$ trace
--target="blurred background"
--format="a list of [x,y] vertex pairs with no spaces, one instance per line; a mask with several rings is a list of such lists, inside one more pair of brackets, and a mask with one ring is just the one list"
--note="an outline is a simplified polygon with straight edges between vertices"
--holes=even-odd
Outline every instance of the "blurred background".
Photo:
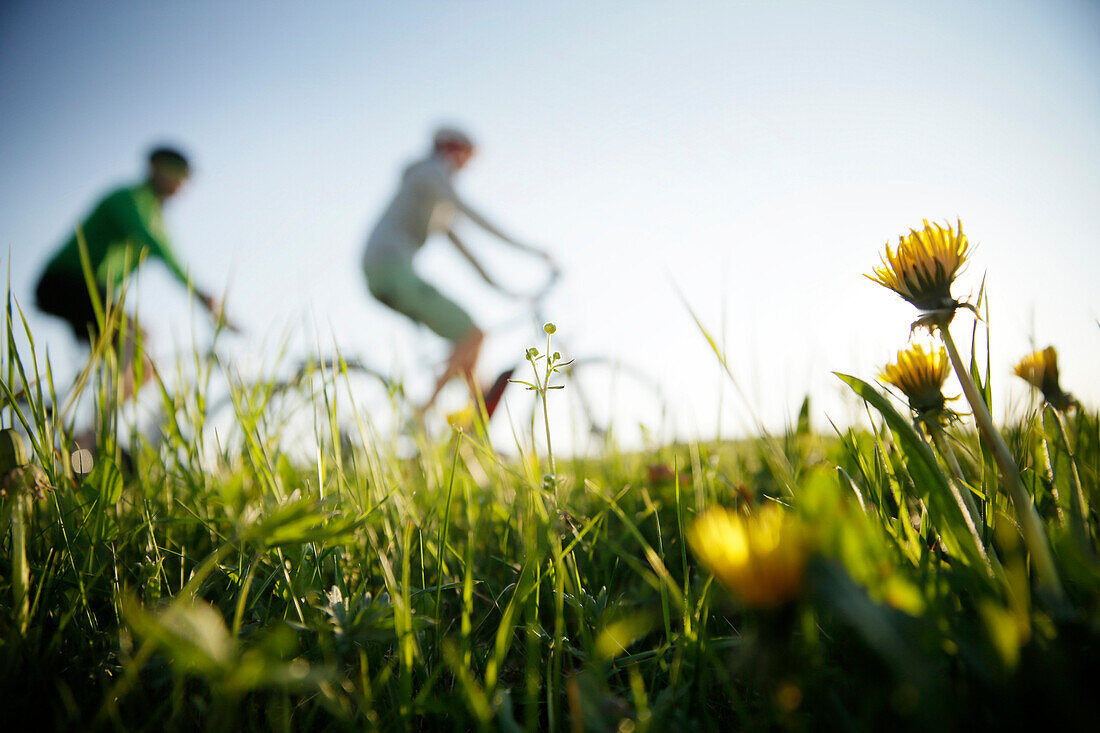
[[[39,344],[59,366],[82,355],[65,327],[33,311],[33,286],[43,264],[105,190],[139,179],[148,147],[165,141],[187,150],[196,170],[191,183],[166,208],[167,228],[196,283],[227,295],[228,311],[247,331],[222,345],[244,363],[285,346],[293,356],[336,349],[408,375],[411,390],[426,393],[446,344],[370,299],[358,265],[368,232],[395,189],[402,166],[426,152],[431,131],[441,122],[461,125],[480,143],[479,155],[457,181],[459,193],[509,233],[553,252],[566,273],[547,309],[572,352],[615,355],[654,374],[677,405],[675,434],[686,439],[755,433],[752,412],[770,429],[783,429],[809,393],[816,428],[862,419],[860,409],[831,371],[873,379],[907,342],[913,308],[861,275],[876,265],[884,244],[927,219],[962,223],[976,250],[955,294],[976,293],[984,276],[990,297],[996,417],[1026,406],[1029,392],[1010,367],[1029,350],[1054,343],[1060,353],[1064,387],[1092,406],[1100,400],[1100,294],[1100,5],[1084,0],[953,2],[570,2],[238,3],[58,2],[0,3],[0,240],[13,288]],[[532,328],[495,329],[524,312],[522,304],[493,294],[442,237],[423,250],[417,267],[492,332],[481,365],[487,379],[540,340]],[[143,269],[136,295],[159,359],[209,343],[209,325],[157,262]],[[536,263],[513,254],[470,225],[460,229],[492,272],[516,288],[535,288],[542,275]],[[722,340],[747,402],[736,395],[684,303]],[[969,343],[970,317],[958,317],[956,337]]]

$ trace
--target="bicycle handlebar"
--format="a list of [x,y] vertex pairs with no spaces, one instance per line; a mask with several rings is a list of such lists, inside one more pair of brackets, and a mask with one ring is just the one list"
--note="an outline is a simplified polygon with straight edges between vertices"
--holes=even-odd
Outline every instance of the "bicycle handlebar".
[[526,298],[533,311],[545,299],[554,288],[560,279],[562,274],[560,268],[552,264],[549,276],[544,284],[536,291]]

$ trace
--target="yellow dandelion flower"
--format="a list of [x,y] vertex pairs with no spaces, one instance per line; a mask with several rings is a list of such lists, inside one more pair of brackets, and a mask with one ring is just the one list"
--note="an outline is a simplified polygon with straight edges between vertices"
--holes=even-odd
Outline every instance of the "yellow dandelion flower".
[[1067,409],[1075,404],[1074,397],[1062,391],[1059,382],[1059,372],[1057,362],[1057,353],[1053,345],[1035,352],[1024,357],[1014,368],[1014,373],[1042,392],[1047,402],[1059,409]]
[[753,516],[746,516],[724,508],[713,508],[698,517],[688,532],[689,543],[697,559],[725,587],[737,596],[744,605],[751,608],[770,608],[796,598],[801,592],[808,551],[804,531],[795,518],[775,505],[769,505]]
[[950,291],[952,283],[966,261],[969,245],[959,220],[957,233],[950,225],[943,227],[925,220],[923,231],[910,230],[910,235],[901,235],[896,252],[887,243],[881,266],[865,276],[894,291],[922,311],[933,311],[956,307],[959,303],[952,298]]
[[469,403],[464,407],[457,411],[447,414],[446,419],[448,423],[453,429],[468,432],[473,432],[478,415],[477,407],[473,403]]
[[946,349],[941,348],[926,350],[918,343],[909,348],[898,352],[896,363],[887,365],[879,377],[880,381],[898,388],[908,399],[911,409],[922,416],[943,412],[945,401],[941,390],[951,368]]

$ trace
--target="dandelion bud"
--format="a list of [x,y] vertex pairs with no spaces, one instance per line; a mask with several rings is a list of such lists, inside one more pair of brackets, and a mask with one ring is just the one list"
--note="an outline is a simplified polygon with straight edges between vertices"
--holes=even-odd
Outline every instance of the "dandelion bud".
[[0,430],[0,499],[23,494],[35,499],[44,499],[46,490],[52,489],[47,476],[41,468],[28,462],[28,454],[22,436],[10,429]]
[[10,429],[0,430],[0,473],[12,470],[28,463],[28,457],[25,443],[21,435]]
[[1042,392],[1046,401],[1057,409],[1066,410],[1076,405],[1076,400],[1069,394],[1062,391],[1059,382],[1059,372],[1057,362],[1057,353],[1053,346],[1049,346],[1025,357],[1015,366],[1014,373]]
[[547,322],[543,328],[544,332],[553,335],[556,331],[556,325],[551,322]]

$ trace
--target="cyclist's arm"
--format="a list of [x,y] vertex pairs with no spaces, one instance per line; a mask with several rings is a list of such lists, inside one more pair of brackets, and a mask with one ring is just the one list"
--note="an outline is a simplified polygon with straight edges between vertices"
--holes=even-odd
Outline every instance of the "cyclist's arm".
[[443,177],[437,183],[440,195],[451,203],[460,212],[481,228],[514,248],[540,257],[550,262],[550,256],[544,251],[518,241],[509,236],[468,205],[459,197],[448,179]]
[[215,297],[192,282],[175,256],[166,237],[158,238],[151,231],[145,244],[151,256],[155,256],[162,260],[175,277],[185,286],[193,290],[196,298],[213,317],[218,320],[223,318],[222,306]]
[[476,224],[505,243],[514,248],[550,262],[551,258],[548,253],[536,247],[517,241],[502,232],[462,201],[456,198],[453,202],[460,212]]
[[160,259],[175,278],[185,286],[189,286],[189,278],[175,254],[166,234],[154,215],[139,202],[131,199],[116,200],[113,213],[120,226],[130,239],[146,250],[150,256]]
[[141,205],[136,200],[118,208],[116,215],[120,218],[122,226],[148,251],[149,255],[160,259],[176,279],[185,286],[193,289],[196,297],[208,312],[217,319],[223,319],[222,306],[215,297],[193,284],[175,254],[169,239],[159,222],[159,216]]
[[473,267],[486,283],[495,288],[504,292],[500,285],[496,283],[479,262],[467,248],[461,240],[452,230],[448,230],[447,235],[456,248]]

